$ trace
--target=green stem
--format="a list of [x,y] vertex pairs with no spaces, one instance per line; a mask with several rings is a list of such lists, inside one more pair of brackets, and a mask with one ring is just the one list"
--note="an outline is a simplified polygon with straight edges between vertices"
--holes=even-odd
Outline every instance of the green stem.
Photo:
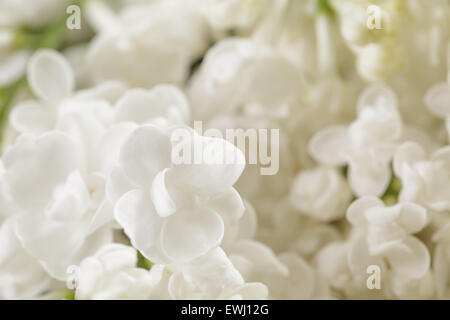
[[12,103],[15,97],[20,90],[22,86],[26,83],[26,78],[27,77],[23,76],[5,88],[1,88],[1,94],[2,98],[0,104],[0,147],[3,140],[3,133],[4,125],[7,119],[7,117],[12,106]]
[[150,270],[153,265],[153,263],[147,259],[138,251],[137,252],[138,257],[137,266],[138,268],[142,268],[148,270]]

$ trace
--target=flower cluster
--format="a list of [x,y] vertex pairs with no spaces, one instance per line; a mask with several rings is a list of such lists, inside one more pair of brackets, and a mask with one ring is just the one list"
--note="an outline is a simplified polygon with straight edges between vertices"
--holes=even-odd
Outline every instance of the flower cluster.
[[[384,1],[318,0],[213,0],[25,1],[0,0],[0,185],[0,299],[450,299],[450,6],[447,1],[393,0]],[[80,30],[66,30],[67,5],[80,6]],[[274,174],[261,174],[268,165],[269,154],[279,160]],[[234,130],[244,143],[223,139],[225,130]],[[277,129],[276,138],[253,134],[256,129],[265,133]],[[211,134],[196,131],[198,120]],[[265,158],[251,154],[266,149]]]

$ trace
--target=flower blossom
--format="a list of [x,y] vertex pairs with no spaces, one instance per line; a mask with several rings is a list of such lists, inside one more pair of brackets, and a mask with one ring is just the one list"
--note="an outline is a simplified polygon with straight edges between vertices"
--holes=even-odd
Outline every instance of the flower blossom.
[[319,220],[326,222],[341,218],[345,215],[345,211],[352,197],[351,192],[345,180],[335,168],[319,167],[311,170],[303,170],[295,179],[293,184],[290,198],[292,205],[303,213]]
[[348,126],[338,125],[326,128],[316,133],[309,142],[309,151],[313,158],[322,164],[336,166],[348,164],[349,168],[348,173],[349,184],[355,194],[359,196],[366,195],[374,195],[381,196],[387,188],[392,176],[390,162],[402,136],[402,121],[398,111],[396,97],[393,91],[385,86],[375,85],[367,88],[362,94],[358,102],[358,118]]
[[[225,140],[201,136],[193,132],[190,139],[171,141],[172,135],[152,125],[142,125],[133,130],[124,141],[118,155],[118,165],[112,170],[107,188],[108,196],[115,205],[115,217],[130,238],[133,245],[146,257],[153,262],[188,261],[204,254],[221,243],[224,231],[224,217],[241,216],[244,210],[241,197],[232,186],[240,176],[244,168],[245,160],[241,151]],[[203,150],[208,149],[213,153],[223,151],[223,155],[232,155],[237,156],[232,163],[208,163],[203,161],[198,164],[187,162],[176,163],[173,160],[180,145],[189,148],[201,145]]]
[[370,265],[377,265],[382,269],[386,269],[386,260],[395,273],[398,273],[405,277],[415,279],[423,277],[429,269],[430,263],[430,255],[426,246],[416,237],[412,235],[422,230],[428,222],[426,209],[414,203],[405,202],[386,208],[381,200],[372,196],[366,196],[360,198],[351,204],[347,211],[347,219],[356,228],[354,237],[351,241],[351,246],[348,253],[348,261],[350,269],[357,275],[362,275]]
[[400,146],[395,155],[393,165],[395,174],[402,180],[403,186],[399,196],[400,201],[412,201],[425,206],[431,210],[438,211],[446,211],[450,210],[450,147],[448,146],[439,149],[428,157],[425,151],[419,144],[411,142],[406,142]]

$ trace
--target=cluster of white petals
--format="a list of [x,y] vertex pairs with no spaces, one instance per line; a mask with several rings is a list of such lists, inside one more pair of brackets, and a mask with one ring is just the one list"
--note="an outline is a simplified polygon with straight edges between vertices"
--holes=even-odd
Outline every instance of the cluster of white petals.
[[[0,0],[0,271],[0,299],[298,299],[450,299],[450,6],[448,1],[402,0],[124,0],[110,1]],[[80,6],[81,29],[66,30],[67,6]],[[228,131],[241,133],[229,140]]]

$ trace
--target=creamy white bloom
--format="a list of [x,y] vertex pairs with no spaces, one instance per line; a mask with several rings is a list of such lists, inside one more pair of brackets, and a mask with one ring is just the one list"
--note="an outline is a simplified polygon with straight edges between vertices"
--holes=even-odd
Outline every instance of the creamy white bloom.
[[79,266],[75,270],[74,274],[76,287],[75,296],[77,300],[94,299],[92,300],[119,299],[147,299],[158,290],[158,286],[163,279],[159,268],[155,266],[149,271],[136,267],[137,261],[137,252],[134,248],[118,244],[110,244],[103,247],[93,255],[83,259]]
[[148,88],[160,83],[183,84],[188,74],[190,66],[206,47],[207,41],[207,36],[202,15],[194,2],[189,0],[175,0],[163,1],[159,0],[144,4],[127,6],[117,16],[107,7],[100,3],[87,3],[87,16],[92,25],[100,32],[90,45],[88,56],[91,71],[96,80],[121,80],[131,85]]
[[30,87],[33,92],[39,100],[27,100],[21,103],[14,108],[10,118],[13,128],[19,132],[36,133],[38,134],[50,129],[54,126],[56,119],[57,105],[63,98],[67,97],[73,93],[75,85],[72,70],[68,62],[61,54],[49,49],[42,49],[35,53],[28,62],[27,77]]
[[274,254],[272,250],[263,244],[253,240],[247,240],[243,239],[235,242],[228,250],[231,261],[241,273],[245,281],[257,282],[261,282],[267,285],[269,290],[269,298],[274,299],[301,299],[324,298],[329,295],[327,287],[323,285],[314,270],[301,257],[294,253],[284,253],[278,256]]
[[366,196],[354,201],[347,211],[347,218],[356,229],[355,234],[351,241],[348,257],[349,266],[353,273],[360,275],[366,272],[367,267],[371,265],[385,266],[385,258],[389,263],[390,268],[404,277],[416,279],[423,277],[429,269],[430,263],[430,255],[426,246],[417,238],[412,235],[422,230],[427,225],[427,210],[417,204],[406,202],[389,207],[385,207],[383,202],[378,198],[371,196]]
[[[48,49],[40,49],[33,55],[28,63],[27,72],[27,78],[31,89],[36,99],[19,102],[13,109],[10,116],[10,122],[13,128],[19,133],[41,134],[46,131],[64,126],[66,128],[74,121],[83,121],[95,126],[92,122],[97,121],[102,125],[106,125],[111,117],[110,104],[115,103],[118,98],[125,93],[126,87],[121,83],[117,81],[104,82],[95,87],[75,92],[75,78],[73,70],[66,58],[56,51]],[[94,139],[101,134],[96,133]],[[83,116],[84,120],[76,119]]]
[[17,237],[14,231],[14,218],[12,217],[1,224],[0,229],[0,299],[28,299],[42,293],[50,288],[52,280],[35,258],[30,255],[24,248]]
[[253,26],[269,6],[269,1],[265,0],[214,0],[205,2],[200,0],[206,18],[207,18],[210,25],[220,30],[235,29],[247,29]]
[[343,37],[349,47],[356,55],[357,60],[356,64],[358,72],[362,78],[374,82],[389,78],[400,71],[406,57],[404,45],[399,36],[402,27],[399,13],[402,8],[401,1],[393,0],[375,3],[365,0],[360,1],[338,0],[332,0],[333,7],[337,10],[339,17],[340,29]]
[[[219,245],[224,233],[224,220],[234,216],[240,217],[244,211],[243,203],[238,193],[232,187],[242,172],[245,162],[242,152],[225,140],[200,136],[196,133],[192,133],[191,139],[170,142],[171,135],[152,125],[139,126],[128,135],[119,152],[117,166],[112,170],[107,187],[108,198],[115,204],[115,217],[131,240],[132,244],[137,248],[150,260],[154,262],[187,261],[200,256]],[[185,162],[177,163],[172,161],[174,154],[181,143],[190,148],[197,145],[223,151],[227,154],[233,154],[237,156],[234,163],[212,164],[204,162],[198,164]]]
[[264,284],[257,282],[245,282],[242,276],[221,248],[215,248],[205,255],[188,262],[169,266],[170,269],[175,269],[169,280],[169,290],[170,294],[173,299],[252,299],[262,299],[267,298],[268,293],[267,288]]
[[418,279],[412,279],[404,276],[400,274],[391,274],[389,286],[392,293],[396,298],[401,299],[410,299],[408,300],[417,299],[431,299],[435,298],[434,274],[429,270],[424,276]]
[[290,198],[292,205],[303,213],[321,221],[327,222],[344,217],[346,209],[350,202],[352,195],[350,190],[345,180],[337,169],[322,166],[311,170],[303,170],[298,174],[293,183]]
[[411,142],[406,142],[400,146],[395,155],[393,165],[395,174],[402,180],[402,189],[398,198],[402,201],[412,201],[421,204],[434,211],[446,211],[450,210],[450,147],[447,146],[437,150],[431,156],[427,156],[426,152],[419,144]]
[[31,255],[35,257],[50,274],[56,278],[63,280],[66,276],[66,266],[75,264],[86,255],[95,252],[99,246],[112,240],[112,234],[110,229],[107,225],[112,219],[112,209],[104,199],[104,182],[101,177],[85,173],[82,158],[75,140],[66,134],[52,131],[35,138],[24,134],[18,138],[15,145],[7,149],[3,157],[5,172],[4,177],[16,205],[19,209],[16,224],[17,236],[22,244]]
[[230,38],[220,42],[208,51],[199,71],[192,80],[189,89],[189,96],[192,102],[194,118],[208,118],[219,112],[223,113],[230,110],[234,110],[240,106],[246,106],[253,109],[262,109],[262,112],[277,117],[286,116],[286,112],[298,98],[300,82],[300,78],[294,66],[284,57],[269,46],[244,38]]
[[362,93],[358,102],[358,118],[348,126],[331,126],[316,133],[309,142],[309,151],[315,160],[325,165],[349,165],[348,177],[351,188],[358,195],[382,195],[386,189],[391,179],[390,162],[402,135],[402,121],[398,111],[395,93],[388,87],[381,85],[374,85],[369,87]]

